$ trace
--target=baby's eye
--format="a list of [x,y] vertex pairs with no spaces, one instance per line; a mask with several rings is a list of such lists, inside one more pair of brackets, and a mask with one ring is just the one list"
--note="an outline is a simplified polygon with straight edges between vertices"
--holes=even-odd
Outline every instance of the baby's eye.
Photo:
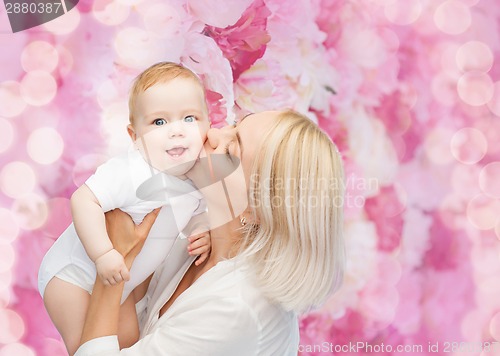
[[193,115],[189,115],[185,117],[184,120],[186,122],[194,122],[196,121],[196,117]]
[[154,125],[161,126],[166,124],[166,123],[165,119],[157,118],[159,119],[155,119],[153,122]]

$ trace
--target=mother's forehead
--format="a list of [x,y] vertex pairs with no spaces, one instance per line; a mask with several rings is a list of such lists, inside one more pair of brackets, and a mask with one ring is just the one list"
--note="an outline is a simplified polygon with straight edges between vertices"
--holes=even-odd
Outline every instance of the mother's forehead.
[[[263,128],[262,125],[270,125],[276,122],[279,116],[283,112],[279,111],[264,111],[257,113],[251,113],[244,116],[236,125],[237,127],[241,126],[246,128],[249,127],[253,127],[259,131]],[[256,128],[255,125],[259,125]]]

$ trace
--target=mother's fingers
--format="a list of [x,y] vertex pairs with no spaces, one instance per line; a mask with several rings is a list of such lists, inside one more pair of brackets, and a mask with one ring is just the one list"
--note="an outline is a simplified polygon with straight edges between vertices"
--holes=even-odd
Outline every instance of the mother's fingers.
[[145,239],[149,233],[150,230],[152,226],[156,220],[161,209],[162,208],[156,208],[145,216],[143,220],[137,227],[138,233],[139,233],[141,238]]

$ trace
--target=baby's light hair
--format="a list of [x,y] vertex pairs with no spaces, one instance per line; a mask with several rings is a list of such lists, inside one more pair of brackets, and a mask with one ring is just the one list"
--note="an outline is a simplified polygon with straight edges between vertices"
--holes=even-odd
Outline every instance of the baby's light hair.
[[304,312],[323,303],[330,293],[339,288],[343,278],[345,261],[343,230],[343,212],[344,176],[341,156],[331,139],[315,124],[306,117],[292,110],[281,112],[278,120],[264,137],[253,165],[249,191],[249,201],[254,215],[252,220],[259,223],[246,224],[241,254],[250,259],[257,280],[269,298],[290,310]]
[[138,95],[154,85],[158,83],[164,83],[177,78],[191,79],[198,83],[203,91],[205,99],[205,92],[203,84],[198,76],[189,69],[179,64],[171,62],[160,62],[151,66],[138,75],[134,81],[130,91],[129,102],[129,119],[131,124],[133,124],[134,120],[133,114],[134,112]]

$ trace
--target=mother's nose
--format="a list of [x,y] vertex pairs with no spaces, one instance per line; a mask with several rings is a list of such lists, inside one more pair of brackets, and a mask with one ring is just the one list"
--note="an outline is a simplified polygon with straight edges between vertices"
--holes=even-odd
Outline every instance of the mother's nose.
[[214,153],[224,153],[226,147],[231,141],[235,140],[236,136],[236,128],[233,126],[227,126],[219,129],[215,128],[209,129],[207,133],[207,141],[212,148],[214,149]]

